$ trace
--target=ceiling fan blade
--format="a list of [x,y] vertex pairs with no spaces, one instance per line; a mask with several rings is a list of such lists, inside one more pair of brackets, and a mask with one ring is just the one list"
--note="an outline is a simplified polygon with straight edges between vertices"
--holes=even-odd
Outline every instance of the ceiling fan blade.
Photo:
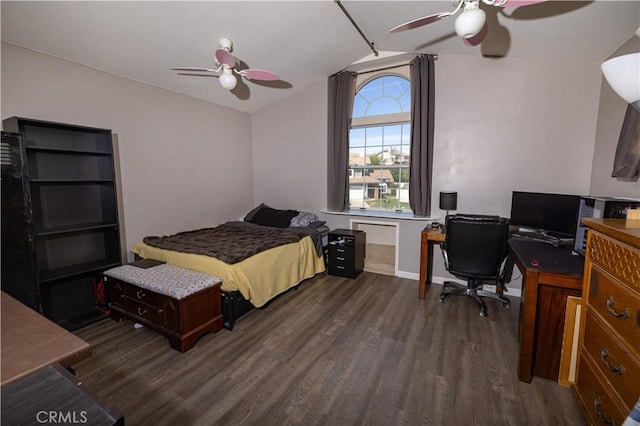
[[228,67],[232,68],[235,66],[236,60],[234,56],[230,54],[227,50],[223,49],[217,49],[215,53],[216,60],[217,60],[219,64],[228,66]]
[[215,70],[206,68],[194,67],[173,67],[170,69],[178,71],[197,72],[218,72]]
[[471,37],[467,38],[463,38],[463,41],[465,45],[470,46],[476,46],[480,44],[486,38],[488,31],[488,26],[486,22],[485,23],[480,31],[475,35]]
[[189,72],[179,72],[176,74],[181,75],[192,76],[211,77],[219,77],[218,75],[212,74],[201,74]]
[[275,81],[280,79],[278,74],[272,72],[259,69],[247,69],[239,71],[241,75],[251,80],[271,81]]
[[426,16],[410,21],[397,26],[389,30],[390,33],[395,33],[412,29],[420,27],[440,20],[451,15],[452,14],[448,12],[444,12]]
[[508,8],[512,8],[531,5],[545,2],[546,0],[507,0],[507,2],[501,7]]

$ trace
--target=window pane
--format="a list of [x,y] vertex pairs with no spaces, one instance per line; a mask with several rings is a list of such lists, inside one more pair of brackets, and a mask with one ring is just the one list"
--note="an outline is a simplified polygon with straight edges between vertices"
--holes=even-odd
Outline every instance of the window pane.
[[368,117],[372,116],[410,111],[410,84],[408,80],[402,77],[396,76],[382,76],[374,79],[362,86],[358,91],[354,100],[353,117]]
[[351,129],[349,153],[349,194],[350,208],[356,209],[395,210],[410,210],[408,195],[409,186],[410,122],[398,122],[391,125],[381,121],[383,117],[376,123],[375,116],[385,115],[384,119],[389,120],[389,114],[405,113],[410,112],[410,81],[402,77],[389,75],[375,78],[361,87],[354,100],[353,118],[366,117],[372,123],[364,127]]
[[356,129],[351,129],[350,131],[349,146],[352,147],[363,147],[365,144],[365,129],[363,128],[358,128]]

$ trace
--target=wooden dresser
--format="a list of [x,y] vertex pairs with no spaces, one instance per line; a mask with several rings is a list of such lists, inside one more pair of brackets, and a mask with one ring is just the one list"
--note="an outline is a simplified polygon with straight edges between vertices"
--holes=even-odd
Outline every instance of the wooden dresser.
[[621,425],[640,396],[640,220],[626,221],[622,219],[583,219],[583,223],[589,228],[588,244],[585,262],[583,301],[586,308],[582,310],[580,330],[580,346],[576,382],[572,388],[589,424],[600,424]]

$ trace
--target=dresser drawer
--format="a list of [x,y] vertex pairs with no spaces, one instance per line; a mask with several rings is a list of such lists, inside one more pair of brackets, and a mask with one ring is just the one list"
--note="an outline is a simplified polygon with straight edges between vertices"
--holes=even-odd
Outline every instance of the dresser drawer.
[[128,284],[126,288],[126,294],[129,299],[136,300],[151,306],[160,307],[160,295],[152,291],[129,284]]
[[584,348],[602,373],[607,379],[630,411],[638,397],[640,378],[640,364],[610,333],[606,327],[593,315],[587,312],[584,336]]
[[149,305],[138,301],[128,297],[127,302],[127,311],[132,314],[138,316],[147,320],[155,324],[160,324],[162,320],[160,309],[158,307]]
[[611,276],[606,273],[601,271],[595,266],[591,269],[589,299],[588,302],[589,306],[593,308],[629,346],[637,358],[640,358],[640,296],[614,280]]
[[604,378],[600,379],[596,371],[596,367],[591,363],[590,357],[584,355],[584,351],[581,355],[577,380],[577,384],[578,394],[581,400],[583,408],[590,419],[587,423],[597,425],[606,424],[621,425],[625,419],[629,411],[620,406],[618,401],[613,398]]
[[597,232],[592,232],[590,246],[590,255],[591,261],[599,265],[604,269],[611,272],[612,275],[640,292],[640,250],[614,240]]

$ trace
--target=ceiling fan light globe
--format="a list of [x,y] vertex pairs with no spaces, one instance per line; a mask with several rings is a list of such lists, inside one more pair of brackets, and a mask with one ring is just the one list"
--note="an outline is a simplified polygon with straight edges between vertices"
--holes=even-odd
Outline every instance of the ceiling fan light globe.
[[222,87],[227,90],[232,90],[236,87],[237,81],[237,79],[233,74],[224,72],[219,77],[219,82],[221,86]]
[[604,62],[601,66],[603,74],[606,80],[615,92],[623,99],[627,102],[635,106],[640,99],[640,81],[638,77],[640,74],[640,53],[633,53],[612,58]]
[[465,10],[456,18],[454,26],[457,35],[465,39],[473,37],[481,31],[486,21],[486,15],[484,11],[478,8],[470,9]]

